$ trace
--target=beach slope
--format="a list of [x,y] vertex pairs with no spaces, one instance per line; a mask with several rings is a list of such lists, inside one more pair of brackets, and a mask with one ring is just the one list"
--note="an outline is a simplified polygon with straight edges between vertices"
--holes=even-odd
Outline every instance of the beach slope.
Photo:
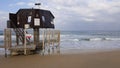
[[0,68],[120,68],[120,51],[110,51],[108,52],[89,53],[75,54],[70,54],[62,55],[64,54],[58,55],[49,55],[43,56],[37,55],[21,56],[14,56],[6,58],[5,58],[1,56],[0,61]]

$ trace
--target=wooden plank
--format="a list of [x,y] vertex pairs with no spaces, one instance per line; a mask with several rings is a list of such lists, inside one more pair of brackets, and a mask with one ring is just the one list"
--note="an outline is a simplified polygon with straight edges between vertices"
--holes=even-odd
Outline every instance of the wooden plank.
[[1,45],[0,44],[0,48],[5,48],[5,46]]
[[[25,48],[23,47],[25,46],[20,46],[16,45],[18,46],[14,46],[9,49],[10,50],[17,50],[15,51],[23,50],[23,52]],[[36,46],[34,45],[27,45],[26,48],[26,50],[35,50]]]

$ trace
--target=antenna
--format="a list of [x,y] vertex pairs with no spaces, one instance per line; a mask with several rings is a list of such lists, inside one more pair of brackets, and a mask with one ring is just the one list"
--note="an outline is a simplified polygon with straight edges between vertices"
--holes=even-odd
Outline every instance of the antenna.
[[41,6],[40,0],[36,0],[35,5],[36,8],[40,9],[40,4]]

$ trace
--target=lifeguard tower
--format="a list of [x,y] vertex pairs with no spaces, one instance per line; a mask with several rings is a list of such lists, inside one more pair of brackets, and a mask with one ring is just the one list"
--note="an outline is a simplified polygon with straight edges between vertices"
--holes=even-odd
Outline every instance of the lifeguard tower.
[[[60,44],[60,32],[59,30],[55,30],[54,19],[55,18],[53,14],[48,10],[44,10],[39,8],[31,8],[27,9],[19,9],[17,13],[9,13],[9,20],[7,22],[7,29],[5,29],[5,51],[8,50],[9,50],[11,55],[16,54],[24,54],[24,55],[36,53],[39,51],[45,52],[45,49],[48,48],[49,48],[48,51],[50,51],[50,47],[52,44],[52,49],[55,45],[59,46]],[[15,44],[12,44],[12,35],[15,35]],[[34,34],[30,34],[28,30],[27,32],[28,29],[32,29],[33,33]],[[40,7],[40,3],[35,3],[36,6]],[[31,37],[33,37],[33,39],[31,42]],[[7,54],[7,53],[8,52],[4,53]]]

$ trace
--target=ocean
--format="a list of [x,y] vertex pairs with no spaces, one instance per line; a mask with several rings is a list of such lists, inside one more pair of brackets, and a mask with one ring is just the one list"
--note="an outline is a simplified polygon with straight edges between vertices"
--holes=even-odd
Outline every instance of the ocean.
[[74,52],[78,51],[81,52],[96,51],[105,51],[109,50],[107,51],[111,50],[120,49],[120,31],[62,31],[61,34],[61,50],[68,51],[66,50],[70,51],[77,50]]
[[[61,31],[61,38],[60,45],[60,49],[64,51],[69,50],[78,50],[82,51],[97,50],[109,50],[120,49],[120,31]],[[4,41],[3,41],[4,39],[3,32],[4,31],[0,30],[0,45],[4,45]]]

